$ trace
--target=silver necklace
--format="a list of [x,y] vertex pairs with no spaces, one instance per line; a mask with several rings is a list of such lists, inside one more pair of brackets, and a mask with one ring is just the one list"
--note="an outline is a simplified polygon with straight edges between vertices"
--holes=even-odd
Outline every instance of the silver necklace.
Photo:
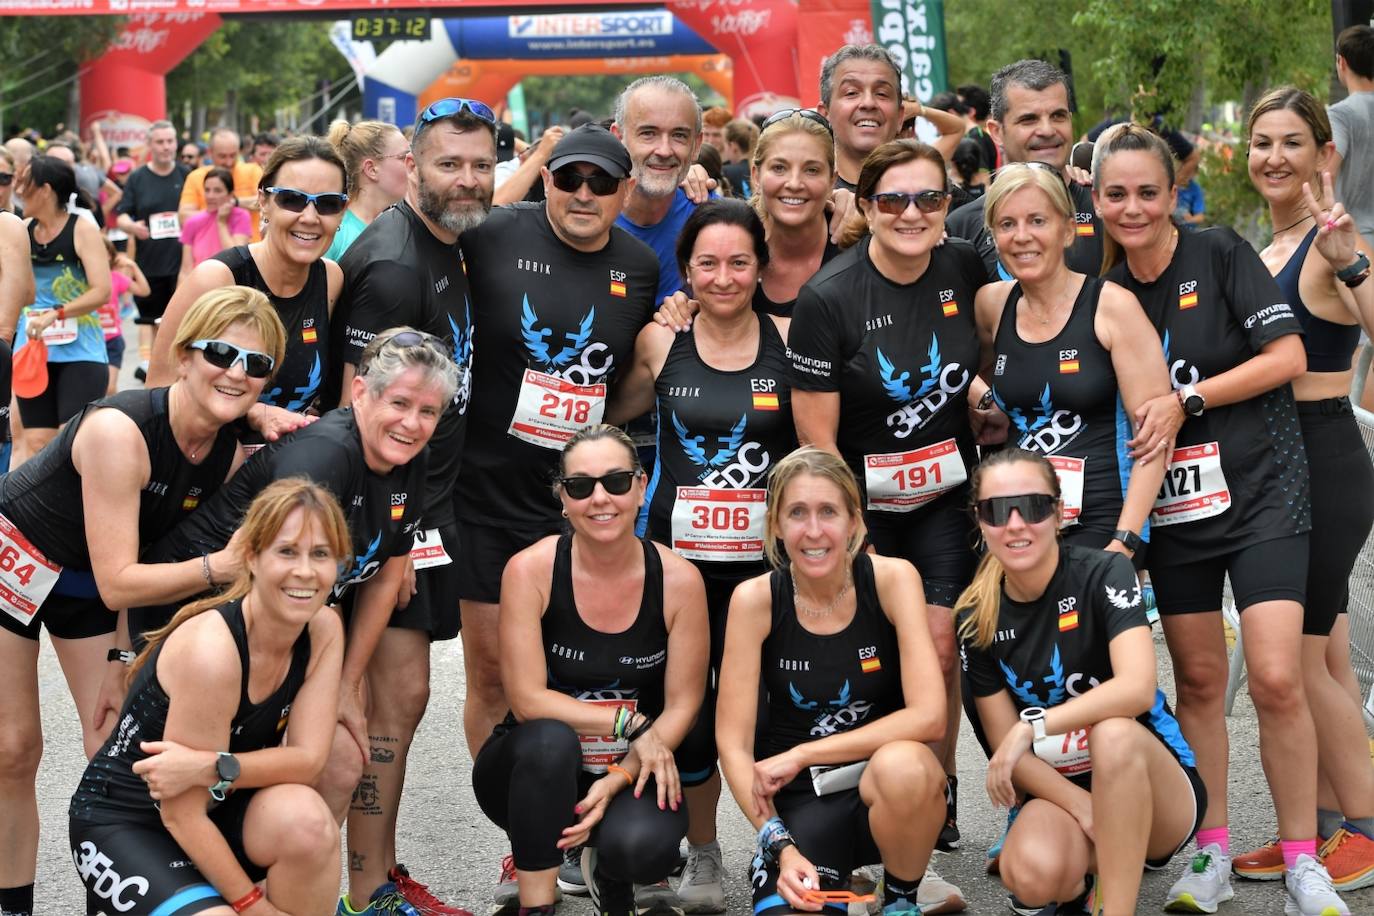
[[845,582],[831,601],[823,607],[808,606],[803,603],[796,581],[794,569],[789,568],[789,574],[791,578],[794,595],[794,604],[797,610],[805,616],[814,619],[827,616],[834,612],[849,592],[853,584],[852,573],[852,568],[846,570]]

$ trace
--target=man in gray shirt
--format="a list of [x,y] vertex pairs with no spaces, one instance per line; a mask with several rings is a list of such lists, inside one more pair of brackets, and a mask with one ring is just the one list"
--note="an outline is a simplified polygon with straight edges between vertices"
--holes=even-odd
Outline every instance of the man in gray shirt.
[[1335,194],[1352,215],[1361,234],[1374,240],[1374,29],[1367,25],[1354,25],[1340,32],[1336,44],[1338,77],[1349,93],[1347,98],[1328,108],[1336,151],[1330,168],[1336,177]]

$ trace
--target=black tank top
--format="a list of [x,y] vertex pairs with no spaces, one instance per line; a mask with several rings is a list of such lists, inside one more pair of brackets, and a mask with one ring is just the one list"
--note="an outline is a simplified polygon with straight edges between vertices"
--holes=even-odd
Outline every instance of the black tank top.
[[[870,556],[861,552],[852,562],[857,611],[849,625],[837,634],[819,635],[804,629],[797,615],[790,569],[775,570],[770,576],[772,599],[772,627],[762,646],[762,677],[768,693],[768,727],[757,738],[756,758],[761,759],[786,751],[800,744],[857,728],[896,710],[904,704],[897,632],[880,605]],[[786,788],[811,791],[810,776],[804,772]]]
[[287,344],[284,357],[269,387],[264,389],[260,401],[295,412],[303,412],[313,403],[328,372],[329,337],[328,281],[324,260],[317,260],[311,266],[306,283],[296,295],[289,297],[278,296],[267,286],[247,246],[236,246],[212,256],[230,268],[236,284],[250,287],[265,293],[274,306],[287,332]]
[[[157,665],[162,648],[160,644],[135,676],[114,731],[88,765],[69,807],[70,818],[99,824],[118,823],[161,825],[161,813],[141,778],[132,772],[133,764],[149,756],[140,749],[140,742],[162,740],[170,703],[157,678]],[[291,705],[305,678],[312,648],[307,627],[293,645],[290,666],[281,684],[262,703],[253,704],[248,697],[250,658],[241,599],[216,608],[230,630],[238,652],[242,671],[239,703],[231,724],[228,750],[235,755],[280,745],[286,727]]]
[[1004,306],[995,340],[995,358],[992,378],[994,399],[1011,420],[1009,443],[1048,457],[1056,466],[1064,493],[1066,521],[1096,531],[1115,531],[1130,473],[1125,443],[1132,433],[1119,393],[1110,353],[1101,344],[1093,329],[1104,280],[1087,276],[1064,327],[1052,340],[1029,344],[1017,333],[1017,308],[1023,292],[1019,284],[1014,285]]
[[1306,256],[1316,236],[1318,226],[1309,231],[1291,257],[1274,277],[1304,330],[1303,342],[1307,355],[1307,370],[1313,372],[1344,372],[1350,369],[1353,355],[1361,337],[1359,324],[1345,324],[1333,322],[1315,315],[1309,311],[1302,299],[1300,291],[1300,277]]
[[13,473],[0,477],[0,510],[47,558],[68,569],[90,570],[90,556],[86,538],[81,478],[71,460],[72,445],[83,420],[97,409],[110,408],[125,414],[137,424],[146,446],[150,465],[149,481],[140,494],[139,531],[140,554],[223,485],[235,454],[235,436],[229,426],[222,427],[204,460],[193,465],[178,447],[170,425],[167,388],[125,390],[89,405],[66,425],[57,438]]
[[772,319],[760,314],[758,351],[753,363],[744,369],[727,371],[709,367],[699,355],[693,330],[675,337],[656,382],[659,448],[638,530],[694,561],[762,562],[762,527],[768,474],[775,462],[797,447],[787,380],[790,368],[786,347]]
[[[642,540],[644,556],[644,584],[638,614],[627,630],[610,634],[589,627],[577,610],[572,575],[572,534],[559,537],[553,566],[550,599],[541,623],[548,688],[582,701],[608,706],[629,705],[654,718],[663,711],[668,634],[664,619],[662,564],[654,543]],[[583,737],[584,768],[594,771],[604,770],[605,764],[625,753],[625,744],[608,739]],[[596,755],[598,743],[606,753]]]

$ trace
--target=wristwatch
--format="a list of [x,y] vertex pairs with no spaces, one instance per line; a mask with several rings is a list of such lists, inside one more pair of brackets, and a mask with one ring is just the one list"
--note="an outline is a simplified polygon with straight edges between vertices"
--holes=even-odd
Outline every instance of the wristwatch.
[[218,752],[215,767],[219,781],[209,789],[210,795],[217,801],[222,802],[226,799],[228,790],[232,788],[233,782],[239,778],[241,769],[238,760],[230,752]]
[[1041,707],[1027,707],[1020,712],[1020,720],[1031,725],[1034,737],[1037,741],[1044,738],[1046,734],[1045,721],[1046,710]]
[[1361,251],[1356,251],[1356,260],[1346,267],[1335,272],[1336,278],[1352,288],[1359,285],[1365,279],[1361,275],[1370,269],[1370,259]]
[[774,816],[765,823],[759,832],[759,847],[764,856],[775,864],[779,862],[781,853],[787,847],[796,845],[794,839],[779,817]]
[[137,653],[130,649],[110,648],[107,654],[107,662],[119,661],[126,665],[131,665],[137,657]]
[[992,406],[995,400],[994,390],[990,387],[982,396],[978,402],[975,409],[980,410],[987,410]]
[[1119,529],[1114,532],[1112,538],[1118,541],[1129,550],[1133,553],[1138,552],[1144,545],[1142,538],[1134,532],[1127,529]]
[[1203,414],[1205,407],[1205,399],[1197,390],[1194,384],[1186,384],[1177,389],[1176,395],[1182,408],[1187,415],[1197,417]]

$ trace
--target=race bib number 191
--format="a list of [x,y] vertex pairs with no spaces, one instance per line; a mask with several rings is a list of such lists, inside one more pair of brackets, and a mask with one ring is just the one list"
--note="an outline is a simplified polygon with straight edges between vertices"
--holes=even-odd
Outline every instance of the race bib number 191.
[[579,431],[601,422],[605,407],[606,385],[602,383],[585,386],[576,385],[552,375],[527,368],[524,374],[508,433],[518,439],[547,449],[559,449]]
[[868,509],[903,512],[915,509],[967,481],[967,473],[955,440],[951,438],[920,449],[902,453],[864,455]]

